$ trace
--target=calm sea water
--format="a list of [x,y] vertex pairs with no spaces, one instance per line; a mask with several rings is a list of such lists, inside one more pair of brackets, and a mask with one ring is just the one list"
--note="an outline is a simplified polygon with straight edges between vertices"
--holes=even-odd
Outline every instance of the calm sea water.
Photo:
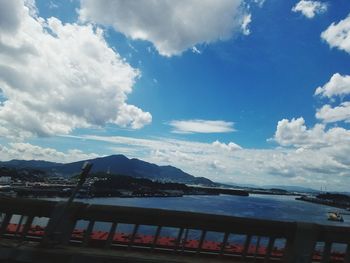
[[294,196],[255,195],[250,195],[249,197],[222,195],[217,196],[193,196],[158,198],[103,198],[81,199],[79,201],[95,204],[114,205],[165,209],[174,210],[198,212],[245,217],[265,219],[270,219],[284,221],[298,221],[311,222],[328,225],[350,226],[350,215],[343,215],[344,222],[333,222],[327,220],[327,212],[332,211],[338,211],[346,213],[350,213],[349,211],[317,204],[309,203],[295,200]]

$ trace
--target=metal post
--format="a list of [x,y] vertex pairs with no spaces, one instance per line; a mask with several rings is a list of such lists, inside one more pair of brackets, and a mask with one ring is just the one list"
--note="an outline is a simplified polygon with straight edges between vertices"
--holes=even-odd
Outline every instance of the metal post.
[[85,162],[82,167],[82,171],[79,178],[79,181],[72,193],[70,197],[66,203],[66,208],[70,206],[76,196],[76,195],[83,185],[86,180],[87,177],[93,165],[93,164],[89,162]]
[[[42,246],[52,246],[56,244],[63,243],[67,243],[67,239],[70,237],[64,237],[64,235],[70,235],[68,232],[74,228],[74,222],[67,222],[69,219],[69,211],[74,200],[77,194],[83,185],[92,167],[92,163],[86,162],[82,165],[82,170],[79,177],[79,181],[77,184],[70,197],[67,201],[63,203],[59,203],[54,210],[51,217],[45,230],[45,235],[43,239]],[[63,225],[62,221],[65,221]]]
[[311,262],[315,246],[317,239],[319,229],[316,224],[308,223],[297,223],[297,227],[294,239],[292,240],[288,240],[286,249],[286,253],[284,256],[284,261],[282,262],[289,263],[307,263]]

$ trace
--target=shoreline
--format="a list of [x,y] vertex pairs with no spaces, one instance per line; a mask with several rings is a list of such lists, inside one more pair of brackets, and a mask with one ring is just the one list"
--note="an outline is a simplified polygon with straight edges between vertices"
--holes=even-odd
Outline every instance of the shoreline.
[[[197,187],[191,186],[184,190],[174,189],[160,189],[154,188],[146,189],[148,188],[140,189],[96,189],[84,188],[78,192],[76,199],[117,197],[124,198],[137,198],[158,197],[162,198],[173,197],[182,197],[188,195],[218,195],[223,194],[241,196],[249,196],[249,192],[244,190],[230,189],[217,188]],[[5,190],[7,191],[0,191],[0,194],[4,196],[38,198],[53,198],[57,197],[62,198],[69,198],[74,188],[65,186],[55,187],[42,187],[38,188],[32,187],[10,187]]]
[[312,203],[329,206],[332,207],[348,210],[350,209],[350,205],[343,204],[339,203],[337,203],[333,200],[325,200],[314,197],[301,196],[296,198],[295,199],[295,200],[307,202]]

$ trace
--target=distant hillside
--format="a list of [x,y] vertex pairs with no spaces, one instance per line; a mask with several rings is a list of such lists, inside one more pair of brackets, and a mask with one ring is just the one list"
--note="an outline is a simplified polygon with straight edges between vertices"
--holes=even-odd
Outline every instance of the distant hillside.
[[[217,184],[206,178],[202,177],[195,177],[173,166],[160,166],[137,159],[130,159],[122,155],[112,155],[110,156],[87,160],[93,164],[92,173],[101,172],[106,172],[108,171],[113,174],[119,174],[142,178],[147,178],[153,180],[182,183],[191,184],[199,184],[207,186],[216,186]],[[0,162],[0,166],[22,168],[33,168],[45,171],[51,175],[58,175],[67,177],[79,173],[82,166],[85,161],[74,162],[65,164],[42,161],[35,161],[14,160],[6,162]]]
[[14,180],[24,180],[28,182],[38,182],[43,181],[46,176],[45,172],[39,169],[33,168],[20,168],[8,167],[4,167],[0,165],[0,176],[11,177],[13,181]]
[[225,187],[243,188],[252,189],[271,190],[285,190],[291,192],[299,192],[312,193],[316,193],[320,191],[308,187],[296,186],[276,185],[266,185],[248,184],[230,183],[226,183],[224,184],[220,184]]
[[20,169],[23,168],[37,168],[50,167],[61,164],[57,163],[45,161],[33,160],[12,160],[10,161],[4,162],[0,162],[0,166],[2,166]]
[[274,185],[270,185],[268,186],[264,186],[264,188],[277,188],[282,189],[293,192],[303,192],[310,193],[319,192],[319,191],[308,187],[294,186],[288,186]]

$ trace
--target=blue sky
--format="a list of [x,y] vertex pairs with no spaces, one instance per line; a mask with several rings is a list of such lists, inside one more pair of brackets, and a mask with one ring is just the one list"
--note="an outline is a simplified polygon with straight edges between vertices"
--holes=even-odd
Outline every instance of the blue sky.
[[350,105],[348,101],[350,92],[350,4],[348,0],[331,1],[287,0],[153,1],[94,1],[90,0],[56,1],[2,1],[0,25],[0,159],[42,159],[60,162],[67,162],[119,153],[163,165],[174,165],[195,176],[205,176],[216,181],[237,183],[302,185],[318,188],[325,185],[334,190],[345,190],[350,178]]

